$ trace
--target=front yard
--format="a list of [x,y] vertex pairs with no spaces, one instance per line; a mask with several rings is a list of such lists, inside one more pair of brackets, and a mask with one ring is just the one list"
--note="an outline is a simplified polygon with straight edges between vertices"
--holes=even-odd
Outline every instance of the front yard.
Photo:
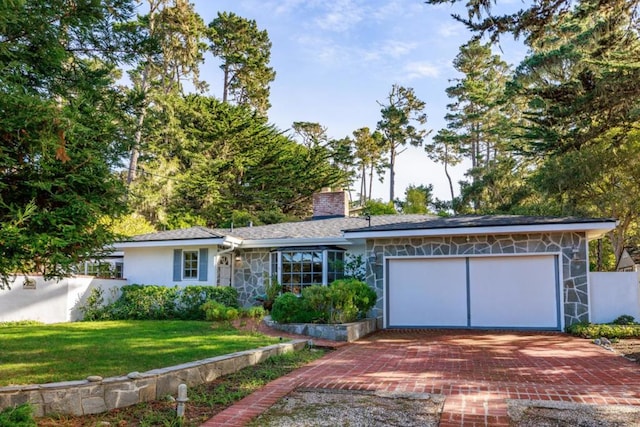
[[2,348],[0,355],[0,386],[34,384],[83,379],[90,375],[98,375],[104,377],[123,375],[135,371],[141,372],[268,345],[279,342],[278,338],[237,330],[229,326],[212,326],[212,322],[198,321],[107,321],[103,322],[86,322],[45,325],[0,325],[0,341]]

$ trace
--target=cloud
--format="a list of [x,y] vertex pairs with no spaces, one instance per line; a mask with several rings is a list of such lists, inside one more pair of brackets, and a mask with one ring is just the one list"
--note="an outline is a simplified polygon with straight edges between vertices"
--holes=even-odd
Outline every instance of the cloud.
[[341,32],[347,31],[363,20],[366,14],[364,8],[354,0],[335,0],[337,1],[328,2],[326,11],[321,12],[319,16],[314,20],[314,24],[321,29],[326,31]]
[[440,25],[437,30],[437,34],[445,38],[450,38],[455,37],[457,38],[466,33],[466,29],[463,24],[456,21],[452,22]]
[[409,80],[413,80],[425,78],[436,78],[440,75],[440,71],[439,67],[428,62],[424,61],[422,62],[410,62],[406,64],[403,68],[403,72],[405,73],[405,79]]

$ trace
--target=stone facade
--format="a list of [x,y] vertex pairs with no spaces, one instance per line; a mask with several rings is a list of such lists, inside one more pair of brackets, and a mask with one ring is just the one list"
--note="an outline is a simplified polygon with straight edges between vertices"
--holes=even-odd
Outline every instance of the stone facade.
[[86,415],[100,413],[113,409],[126,407],[142,402],[162,399],[168,395],[176,395],[179,384],[183,383],[192,386],[212,381],[221,376],[230,374],[246,367],[262,362],[270,357],[293,351],[299,351],[307,345],[307,340],[295,340],[290,342],[273,345],[253,350],[244,351],[161,369],[157,369],[143,373],[133,372],[127,376],[106,378],[90,377],[86,380],[22,386],[0,387],[0,409],[28,403],[32,405],[36,416],[55,414]]
[[[587,240],[584,233],[543,233],[500,235],[460,236],[379,239],[367,240],[367,283],[375,289],[378,294],[378,302],[372,314],[381,319],[383,315],[384,278],[383,273],[383,258],[391,256],[422,256],[427,257],[444,256],[514,254],[530,254],[561,253],[562,275],[561,279],[565,325],[588,320],[588,275]],[[375,262],[370,262],[375,254]]]
[[249,306],[256,305],[256,298],[260,295],[264,294],[264,287],[265,283],[268,279],[270,258],[270,253],[268,249],[250,249],[246,250],[238,250],[235,255],[240,259],[234,263],[234,278],[233,285],[238,289],[239,297],[239,302],[241,306]]

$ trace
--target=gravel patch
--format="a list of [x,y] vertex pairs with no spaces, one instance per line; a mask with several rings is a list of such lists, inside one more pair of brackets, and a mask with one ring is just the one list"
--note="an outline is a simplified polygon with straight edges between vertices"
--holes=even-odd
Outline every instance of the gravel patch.
[[592,405],[567,402],[520,400],[507,400],[507,410],[513,427],[624,427],[640,427],[640,407],[620,405]]
[[369,426],[373,427],[394,426],[403,427],[438,426],[444,402],[444,396],[421,393],[393,393],[315,389],[298,389],[283,398],[251,423],[250,426],[292,427],[307,426]]

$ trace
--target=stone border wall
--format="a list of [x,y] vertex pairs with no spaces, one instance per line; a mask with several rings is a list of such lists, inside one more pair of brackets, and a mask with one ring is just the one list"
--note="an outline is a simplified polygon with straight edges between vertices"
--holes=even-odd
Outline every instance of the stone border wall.
[[162,399],[168,395],[176,395],[178,386],[183,383],[190,387],[212,381],[219,377],[238,371],[244,368],[264,361],[269,357],[303,349],[307,344],[308,340],[295,340],[293,341],[206,359],[142,373],[134,372],[122,377],[112,377],[103,379],[99,377],[90,377],[86,380],[52,383],[35,385],[0,387],[0,409],[28,403],[32,404],[36,416],[56,414],[87,415],[105,412],[112,409],[121,408],[144,402]]
[[267,317],[264,321],[270,327],[290,333],[311,336],[317,338],[330,340],[351,342],[363,337],[376,331],[377,327],[377,319],[371,318],[355,322],[342,324],[316,324],[308,323],[280,324]]

